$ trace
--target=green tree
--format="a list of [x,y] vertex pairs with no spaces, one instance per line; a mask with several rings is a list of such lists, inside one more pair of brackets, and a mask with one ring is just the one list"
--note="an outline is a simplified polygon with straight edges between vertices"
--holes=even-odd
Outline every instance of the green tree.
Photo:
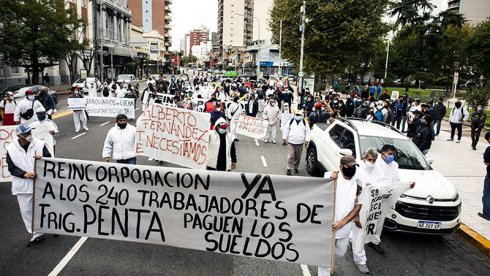
[[[388,1],[384,0],[351,0],[347,1],[337,0],[328,1],[320,0],[309,0],[306,4],[306,12],[307,22],[305,30],[304,64],[307,72],[328,76],[341,75],[345,74],[346,68],[355,68],[371,64],[370,59],[388,30],[387,25],[381,21]],[[275,0],[270,14],[271,18],[269,25],[273,33],[274,42],[278,43],[281,19],[283,28],[282,33],[282,56],[292,62],[298,69],[300,54],[300,40],[301,34],[299,30],[300,20],[300,11],[303,1],[299,0]],[[361,5],[367,13],[358,12]]]
[[479,24],[474,31],[474,34],[467,44],[467,50],[469,53],[471,59],[476,66],[478,72],[487,77],[487,80],[490,76],[490,17],[487,20]]
[[[74,45],[73,36],[84,24],[83,20],[78,18],[74,9],[65,9],[65,4],[63,0],[26,0],[22,1],[12,0],[0,0],[0,39],[5,42],[0,45],[0,51],[6,63],[13,66],[20,66],[28,69],[32,69],[32,83],[39,83],[39,73],[46,67],[53,65],[72,51]],[[76,44],[84,43],[79,41]]]
[[435,6],[429,2],[431,0],[402,0],[391,3],[391,16],[396,16],[397,18],[395,25],[397,27],[402,27],[408,24],[412,26],[420,24],[424,24],[430,17],[430,13]]
[[184,65],[191,64],[195,64],[198,60],[198,58],[196,56],[192,55],[187,55],[189,56],[184,56],[182,59],[182,64]]

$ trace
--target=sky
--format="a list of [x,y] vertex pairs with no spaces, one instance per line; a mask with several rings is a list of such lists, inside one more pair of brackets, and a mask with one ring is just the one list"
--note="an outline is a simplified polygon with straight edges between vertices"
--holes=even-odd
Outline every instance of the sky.
[[210,33],[217,31],[217,20],[218,0],[173,0],[171,8],[172,10],[172,45],[171,50],[180,50],[180,40],[184,38],[184,35],[194,28],[200,27],[203,25],[210,29]]

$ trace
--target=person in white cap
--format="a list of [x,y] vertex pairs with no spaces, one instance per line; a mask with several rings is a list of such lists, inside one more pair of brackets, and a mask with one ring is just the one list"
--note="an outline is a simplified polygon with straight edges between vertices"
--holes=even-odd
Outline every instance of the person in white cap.
[[15,121],[14,120],[14,116],[17,104],[13,97],[14,93],[10,91],[8,93],[0,103],[0,115],[2,116],[3,120],[3,126],[16,125]]
[[285,125],[289,123],[292,117],[292,115],[290,111],[290,107],[288,103],[286,101],[283,106],[283,108],[280,115],[281,115],[281,125],[280,129],[284,131]]
[[25,92],[26,97],[19,102],[16,108],[14,116],[14,120],[17,124],[22,123],[27,125],[37,120],[37,116],[35,116],[35,110],[44,106],[40,102],[36,100],[36,97],[33,90],[30,89]]
[[12,177],[12,186],[11,190],[12,194],[17,196],[21,214],[27,231],[33,235],[27,246],[29,247],[43,240],[44,233],[32,233],[32,211],[33,203],[32,199],[33,191],[33,181],[36,177],[34,165],[34,160],[43,157],[51,157],[49,150],[43,142],[34,138],[31,133],[31,128],[25,124],[19,124],[16,129],[17,139],[13,141],[6,148],[7,152],[6,161],[8,165],[8,169]]
[[308,124],[304,119],[302,110],[297,110],[295,113],[294,118],[285,124],[283,131],[283,145],[288,145],[288,154],[287,175],[291,175],[293,168],[295,173],[299,172],[299,167],[303,146],[307,147],[310,140],[310,128]]

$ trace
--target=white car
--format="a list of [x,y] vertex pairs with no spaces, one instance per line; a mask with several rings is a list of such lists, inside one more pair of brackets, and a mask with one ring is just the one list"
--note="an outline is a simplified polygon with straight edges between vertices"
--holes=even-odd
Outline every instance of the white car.
[[402,182],[415,181],[416,186],[401,196],[396,205],[386,216],[384,227],[389,230],[397,231],[436,234],[448,234],[459,228],[460,222],[461,200],[454,185],[438,172],[431,168],[432,160],[427,160],[411,140],[387,124],[359,119],[340,119],[334,120],[331,125],[323,124],[315,124],[311,132],[311,140],[307,150],[306,164],[308,173],[315,175],[325,171],[338,170],[342,154],[351,154],[361,163],[361,153],[370,148],[375,148],[379,150],[386,144],[394,145],[397,150],[395,161],[399,164],[399,174]]
[[80,78],[73,83],[72,86],[72,87],[76,87],[78,86],[82,89],[83,93],[87,94],[88,92],[87,82],[88,83],[94,83],[96,86],[96,90],[99,92],[102,86],[101,83],[97,78],[92,77],[88,77],[86,78]]

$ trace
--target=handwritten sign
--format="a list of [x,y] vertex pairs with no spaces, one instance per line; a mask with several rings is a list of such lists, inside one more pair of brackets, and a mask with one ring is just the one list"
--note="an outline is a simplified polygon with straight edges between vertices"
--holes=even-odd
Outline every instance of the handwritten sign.
[[17,137],[16,134],[16,130],[15,132],[17,126],[2,126],[0,129],[0,182],[10,182],[11,180],[11,176],[8,170],[8,165],[6,161],[7,150],[6,149],[9,144]]
[[391,209],[402,194],[410,189],[410,184],[406,183],[399,183],[395,185],[379,185],[369,186],[364,189],[363,190],[360,196],[360,202],[362,205],[359,216],[362,227],[355,242],[355,248],[356,252],[361,252],[365,243],[372,242],[376,235],[380,234],[382,230],[386,214]]
[[86,110],[89,116],[100,117],[105,117],[116,118],[117,115],[121,114],[125,114],[128,118],[133,119],[135,118],[135,103],[134,99],[128,98],[118,98],[96,97],[85,97],[87,106]]
[[39,232],[156,244],[204,251],[300,264],[327,266],[331,258],[333,205],[333,182],[322,178],[298,177],[198,170],[135,165],[113,164],[101,162],[46,158],[37,162],[36,170],[37,174],[34,207],[34,231]]
[[138,118],[136,129],[136,154],[147,156],[157,160],[162,160],[187,167],[205,170],[209,137],[208,133],[210,116],[208,113],[204,113],[158,104],[153,104]]
[[263,139],[266,135],[268,124],[267,120],[260,118],[248,116],[242,114],[239,118],[237,128],[237,134],[239,134],[253,138],[258,139]]

